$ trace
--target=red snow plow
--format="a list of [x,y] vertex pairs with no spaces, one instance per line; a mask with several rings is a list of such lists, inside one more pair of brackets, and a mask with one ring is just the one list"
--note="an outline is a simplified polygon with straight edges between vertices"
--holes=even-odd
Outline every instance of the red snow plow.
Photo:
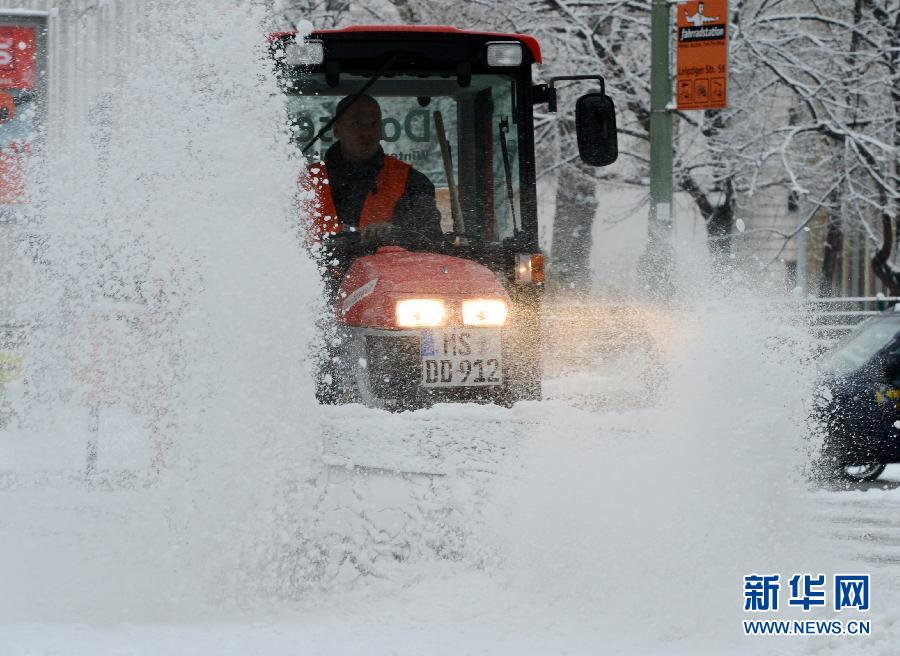
[[575,122],[580,155],[589,165],[610,165],[617,157],[615,110],[599,75],[585,75],[532,82],[532,65],[542,60],[537,42],[529,36],[461,31],[448,27],[374,26],[271,36],[271,45],[281,85],[287,97],[292,139],[312,163],[302,178],[314,251],[320,259],[334,313],[322,328],[328,335],[318,375],[318,398],[325,403],[357,402],[388,409],[412,409],[443,401],[479,401],[505,404],[541,397],[541,343],[540,312],[544,281],[544,260],[538,242],[533,107],[542,103],[556,111],[556,84],[562,80],[592,80],[600,88],[577,99]]

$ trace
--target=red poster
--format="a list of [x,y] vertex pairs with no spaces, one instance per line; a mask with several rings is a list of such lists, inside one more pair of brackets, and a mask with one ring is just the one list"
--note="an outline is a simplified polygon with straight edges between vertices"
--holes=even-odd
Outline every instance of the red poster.
[[36,58],[35,54],[36,34],[36,29],[27,27],[0,26],[0,88],[34,89],[36,76]]
[[35,101],[37,62],[36,44],[38,28],[12,25],[0,25],[0,206],[28,203],[25,174],[35,129]]

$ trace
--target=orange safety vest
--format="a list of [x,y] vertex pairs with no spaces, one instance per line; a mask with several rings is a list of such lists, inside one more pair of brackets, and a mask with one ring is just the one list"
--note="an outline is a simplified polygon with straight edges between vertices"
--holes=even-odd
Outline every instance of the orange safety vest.
[[[377,176],[375,188],[369,192],[361,209],[358,228],[362,229],[371,223],[391,221],[395,209],[405,190],[411,166],[400,160],[385,154],[382,167]],[[328,234],[335,234],[341,232],[341,222],[337,214],[324,161],[308,164],[306,183],[301,185],[306,189],[313,190],[315,197],[315,206],[312,210],[312,225],[311,236],[315,239],[319,239]]]

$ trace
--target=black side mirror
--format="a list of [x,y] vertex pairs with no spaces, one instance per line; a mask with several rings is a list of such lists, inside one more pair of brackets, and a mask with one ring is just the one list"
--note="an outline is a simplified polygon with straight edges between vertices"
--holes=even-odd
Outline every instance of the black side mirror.
[[601,92],[593,92],[582,96],[577,100],[575,113],[577,140],[580,158],[587,164],[593,166],[606,166],[616,161],[618,154],[615,108],[611,98]]

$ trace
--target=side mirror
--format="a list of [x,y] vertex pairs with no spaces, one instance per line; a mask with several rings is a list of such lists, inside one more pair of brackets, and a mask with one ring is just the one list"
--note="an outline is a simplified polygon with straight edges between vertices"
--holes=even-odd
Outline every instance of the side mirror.
[[603,93],[594,92],[582,96],[577,100],[575,113],[577,140],[580,158],[587,164],[593,166],[606,166],[616,161],[618,154],[615,108],[611,98]]

